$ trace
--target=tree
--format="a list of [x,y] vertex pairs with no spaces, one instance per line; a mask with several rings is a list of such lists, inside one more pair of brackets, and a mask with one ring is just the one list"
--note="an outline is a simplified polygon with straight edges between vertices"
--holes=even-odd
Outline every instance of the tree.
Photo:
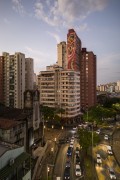
[[[93,131],[93,135],[92,137],[92,132],[91,132],[86,129],[79,129],[78,131],[79,139],[79,143],[82,148],[82,149],[86,154],[87,155],[89,147],[92,147],[92,140],[93,142],[93,146],[97,144],[100,140],[99,136],[97,136],[99,135],[94,132]],[[93,136],[93,140],[92,138]]]

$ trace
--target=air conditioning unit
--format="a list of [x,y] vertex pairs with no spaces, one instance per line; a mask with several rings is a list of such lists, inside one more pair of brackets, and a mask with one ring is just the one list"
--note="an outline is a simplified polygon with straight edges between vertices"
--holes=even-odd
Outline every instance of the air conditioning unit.
[[14,159],[12,159],[14,158],[10,159],[9,164],[11,167],[14,163]]

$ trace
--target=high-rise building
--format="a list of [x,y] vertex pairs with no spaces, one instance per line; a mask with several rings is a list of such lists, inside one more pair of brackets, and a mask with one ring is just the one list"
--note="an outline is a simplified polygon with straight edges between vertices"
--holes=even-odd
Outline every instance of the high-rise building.
[[65,110],[63,114],[62,115],[63,118],[74,119],[80,115],[80,72],[72,70],[65,70],[57,65],[52,66],[49,67],[48,66],[46,71],[41,71],[39,75],[38,76],[38,88],[40,92],[40,104],[44,105],[45,106],[63,109]]
[[2,103],[3,105],[4,101],[4,91],[3,87],[4,83],[4,57],[2,56],[0,56],[0,103]]
[[8,55],[10,54],[5,52],[3,53],[4,61],[4,104],[7,106],[17,108],[23,108],[24,103],[24,99],[25,83],[25,55],[19,52],[17,52],[13,55]]
[[89,52],[85,49],[87,48],[82,48],[82,56],[80,66],[80,71],[81,87],[81,92],[80,90],[81,98],[81,108],[85,110],[90,107],[95,105],[96,103],[96,54],[95,56],[93,52]]
[[67,69],[76,71],[80,71],[80,67],[81,53],[81,41],[74,30],[75,29],[71,29],[68,31],[67,38]]
[[33,62],[33,59],[31,58],[25,58],[25,89],[28,90],[33,90],[34,78]]
[[24,94],[25,90],[33,90],[33,74],[34,76],[33,69],[33,59],[29,58],[25,58],[25,56],[24,54],[20,52],[16,52],[15,54],[11,55],[9,53],[5,52],[3,52],[3,56],[0,57],[0,84],[1,82],[0,91],[0,102],[3,102],[5,106],[11,107],[18,108],[22,109],[24,106]]
[[63,69],[67,69],[67,58],[66,54],[67,56],[66,51],[66,42],[64,41],[62,42],[60,42],[57,46],[57,64],[61,67],[63,67]]

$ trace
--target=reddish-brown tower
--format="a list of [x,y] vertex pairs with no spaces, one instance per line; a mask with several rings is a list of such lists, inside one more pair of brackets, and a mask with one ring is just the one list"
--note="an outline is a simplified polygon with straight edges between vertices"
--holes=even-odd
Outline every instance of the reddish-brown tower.
[[80,57],[81,53],[81,41],[74,30],[75,29],[71,29],[68,31],[67,38],[67,63],[68,61],[67,65],[68,63],[67,69],[71,70],[80,71],[80,59],[81,55]]
[[86,110],[90,107],[95,105],[96,103],[96,54],[95,56],[93,52],[89,52],[85,49],[87,48],[82,48],[82,52],[81,65],[80,77],[81,81],[81,108],[85,110]]

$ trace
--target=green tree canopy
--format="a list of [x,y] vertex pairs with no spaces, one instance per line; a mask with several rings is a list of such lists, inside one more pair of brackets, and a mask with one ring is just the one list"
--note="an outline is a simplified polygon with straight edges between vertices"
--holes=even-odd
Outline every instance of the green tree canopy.
[[99,135],[94,132],[93,131],[93,135],[92,132],[91,132],[86,129],[79,129],[78,131],[79,139],[79,143],[83,150],[87,153],[88,149],[88,148],[92,146],[92,140],[93,142],[93,146],[97,144],[100,140],[99,136],[97,136]]

